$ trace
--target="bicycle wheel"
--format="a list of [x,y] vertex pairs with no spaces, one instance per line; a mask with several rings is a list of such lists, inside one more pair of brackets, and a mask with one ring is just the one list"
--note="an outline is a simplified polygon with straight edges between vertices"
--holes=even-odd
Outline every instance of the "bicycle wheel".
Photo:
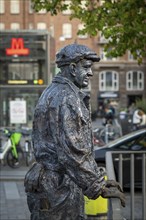
[[12,151],[10,148],[9,151],[7,153],[7,157],[6,158],[8,166],[10,166],[12,168],[18,168],[22,166],[24,162],[24,154],[22,149],[18,146],[17,148],[18,158],[18,159],[15,158],[12,153]]
[[31,144],[28,140],[27,145],[28,143],[26,154],[26,165],[29,166],[34,160],[33,150],[32,149]]
[[99,135],[100,139],[102,139],[106,144],[110,141],[115,139],[115,135],[114,137],[115,133],[115,129],[114,126],[109,124],[109,125],[105,127],[101,130]]

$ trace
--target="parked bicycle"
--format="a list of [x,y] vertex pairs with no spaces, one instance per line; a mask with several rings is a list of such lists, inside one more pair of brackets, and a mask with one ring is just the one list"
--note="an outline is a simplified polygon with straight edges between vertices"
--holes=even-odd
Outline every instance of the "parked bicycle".
[[31,132],[32,130],[28,128],[24,128],[24,126],[21,130],[22,136],[23,134],[24,141],[24,145],[25,161],[27,166],[29,166],[34,160],[34,156],[32,144],[31,137]]
[[21,132],[13,131],[8,130],[10,129],[1,129],[0,132],[1,133],[0,140],[0,162],[4,164],[5,162],[6,161],[9,166],[13,168],[17,168],[21,166],[23,164],[24,160],[24,153],[21,147],[20,146],[20,141],[22,136]]
[[114,121],[108,120],[107,119],[106,123],[107,124],[103,123],[103,126],[99,128],[95,128],[93,131],[93,141],[95,146],[101,147],[108,143],[108,142],[116,139],[122,136],[122,133],[121,128],[119,124],[115,118]]
[[15,130],[5,129],[1,129],[0,132],[0,162],[3,164],[7,163],[8,165],[9,166],[13,168],[18,168],[25,164],[28,166],[34,161],[34,157],[32,145],[31,140],[31,129],[26,128],[22,128],[17,131]]
[[120,128],[111,124],[106,124],[100,132],[99,136],[106,144],[110,141],[114,140],[121,136],[119,129]]

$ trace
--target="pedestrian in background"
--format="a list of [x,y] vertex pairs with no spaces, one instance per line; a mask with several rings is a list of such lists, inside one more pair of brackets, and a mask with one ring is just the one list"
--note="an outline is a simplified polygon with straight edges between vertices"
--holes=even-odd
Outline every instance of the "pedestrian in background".
[[140,109],[136,109],[133,114],[133,130],[135,130],[139,129],[143,119],[143,116],[144,112]]
[[140,127],[145,127],[146,125],[146,113],[145,112],[141,110],[141,114],[142,118],[141,120]]

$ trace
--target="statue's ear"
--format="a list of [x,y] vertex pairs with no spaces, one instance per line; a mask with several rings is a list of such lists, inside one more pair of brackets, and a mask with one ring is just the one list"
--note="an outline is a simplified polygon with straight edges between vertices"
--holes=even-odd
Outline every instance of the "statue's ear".
[[76,64],[75,63],[71,63],[69,67],[70,68],[70,72],[72,76],[76,76]]

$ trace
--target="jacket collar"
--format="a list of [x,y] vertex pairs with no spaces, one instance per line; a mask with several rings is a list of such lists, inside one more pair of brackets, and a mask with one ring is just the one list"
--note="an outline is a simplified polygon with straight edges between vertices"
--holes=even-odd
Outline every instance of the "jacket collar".
[[78,94],[82,100],[86,99],[90,99],[90,95],[86,93],[81,90],[71,81],[67,78],[62,76],[57,75],[57,77],[56,75],[52,81],[53,83],[68,84],[75,93],[76,94]]

